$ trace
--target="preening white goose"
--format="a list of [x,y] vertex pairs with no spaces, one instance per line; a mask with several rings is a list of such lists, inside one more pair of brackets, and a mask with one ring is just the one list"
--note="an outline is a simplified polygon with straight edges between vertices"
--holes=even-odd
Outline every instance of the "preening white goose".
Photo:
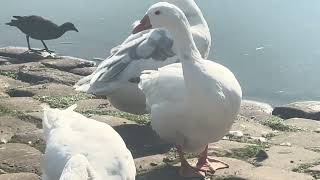
[[[185,15],[178,7],[168,3],[162,2],[152,6],[136,28],[135,31],[139,31],[151,28],[166,28],[172,34],[176,51],[181,63],[176,63],[154,70],[150,70],[144,71],[140,78],[139,86],[146,96],[147,104],[151,110],[152,121],[151,123],[152,127],[163,139],[175,144],[179,153],[181,164],[180,174],[185,177],[204,176],[207,171],[215,172],[215,170],[228,167],[228,165],[220,161],[208,158],[207,153],[208,143],[214,142],[219,140],[227,133],[234,121],[239,111],[242,95],[241,88],[233,73],[227,68],[217,63],[202,58],[194,42],[188,21]],[[200,152],[199,160],[196,166],[192,167],[185,159],[182,152]]]
[[113,128],[106,124],[87,118],[80,114],[73,111],[76,107],[76,105],[74,105],[65,110],[53,109],[44,106],[43,126],[46,143],[46,148],[43,163],[43,180],[114,180],[135,180],[136,170],[132,156],[121,137]]
[[[94,73],[80,80],[75,86],[77,90],[98,95],[107,96],[113,106],[114,106],[120,110],[136,114],[142,114],[146,113],[145,97],[135,82],[139,77],[143,70],[155,70],[160,67],[180,61],[175,54],[175,50],[172,48],[174,43],[171,35],[164,28],[158,29],[148,30],[130,35],[123,43],[112,50],[112,55],[100,64]],[[207,58],[208,56],[211,44],[211,38],[208,26],[199,8],[193,0],[163,0],[174,4],[182,9],[186,15],[188,20],[191,25],[190,29],[202,57]]]

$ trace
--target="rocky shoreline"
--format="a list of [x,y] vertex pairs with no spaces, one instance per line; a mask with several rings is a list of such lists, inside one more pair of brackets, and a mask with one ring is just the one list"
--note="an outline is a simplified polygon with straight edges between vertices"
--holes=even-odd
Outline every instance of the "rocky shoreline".
[[[139,116],[121,112],[112,107],[108,101],[109,100],[73,91],[72,85],[82,77],[92,73],[95,69],[96,63],[83,59],[65,56],[58,57],[45,53],[40,54],[34,53],[26,53],[26,48],[12,47],[0,48],[0,180],[36,180],[41,178],[41,160],[45,147],[43,138],[41,121],[42,113],[41,104],[45,103],[56,108],[64,108],[76,103],[78,104],[77,111],[96,120],[107,123],[116,129],[126,142],[134,157],[138,173],[137,180],[172,180],[181,179],[177,173],[177,156],[175,150],[169,145],[160,140],[152,130],[149,124],[151,118],[147,115]],[[267,104],[245,100],[242,104],[240,114],[229,134],[225,136],[223,140],[210,145],[210,154],[217,156],[222,160],[230,164],[230,168],[218,171],[207,179],[214,179],[283,180],[308,180],[320,178],[320,102],[313,101],[297,102],[274,108]],[[194,154],[188,154],[190,161],[194,160]]]

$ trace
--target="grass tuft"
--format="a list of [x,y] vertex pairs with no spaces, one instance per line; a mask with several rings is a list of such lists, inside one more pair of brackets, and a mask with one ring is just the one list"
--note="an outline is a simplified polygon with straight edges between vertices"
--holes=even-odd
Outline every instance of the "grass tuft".
[[320,177],[320,172],[318,171],[313,171],[308,168],[310,168],[315,166],[320,165],[320,160],[317,161],[312,163],[302,164],[297,167],[293,169],[292,170],[292,171],[300,173],[304,173],[309,174],[315,178],[315,179],[319,179]]
[[133,121],[139,124],[149,124],[151,122],[151,118],[149,114],[143,115],[136,115],[124,112],[111,110],[101,110],[97,109],[99,110],[90,110],[82,112],[82,114],[84,114],[88,116],[93,114],[96,115],[107,115],[122,118],[132,121]]
[[8,77],[15,79],[17,79],[18,75],[17,72],[5,71],[0,71],[0,75]]
[[52,108],[66,108],[74,104],[78,101],[88,99],[92,98],[90,97],[92,96],[85,94],[75,94],[77,95],[67,96],[34,96],[33,98],[47,104]]
[[271,128],[274,130],[282,131],[295,132],[301,130],[302,130],[302,129],[295,126],[289,125],[284,123],[284,120],[278,117],[273,116],[273,117],[268,118],[260,122],[262,123],[262,124]]

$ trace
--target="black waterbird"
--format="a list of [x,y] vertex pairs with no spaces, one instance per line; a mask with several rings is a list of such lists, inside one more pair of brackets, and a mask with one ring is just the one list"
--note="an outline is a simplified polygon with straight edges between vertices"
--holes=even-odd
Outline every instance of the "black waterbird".
[[44,42],[44,40],[49,40],[56,39],[62,36],[65,32],[70,31],[74,31],[78,32],[77,28],[72,23],[68,22],[65,23],[59,26],[51,21],[42,17],[33,15],[31,16],[13,16],[14,19],[11,20],[11,22],[5,24],[12,26],[14,26],[21,30],[26,36],[27,41],[28,45],[28,49],[31,50],[29,39],[30,37],[37,40],[40,40],[45,48],[44,50],[48,52],[52,52],[54,51],[50,51]]

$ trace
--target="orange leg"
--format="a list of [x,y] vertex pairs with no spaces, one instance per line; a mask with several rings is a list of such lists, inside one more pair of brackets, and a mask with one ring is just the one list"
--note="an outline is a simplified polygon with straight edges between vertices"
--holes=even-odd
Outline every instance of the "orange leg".
[[182,150],[181,146],[176,146],[177,150],[181,163],[181,165],[179,173],[182,177],[187,178],[192,178],[205,177],[205,172],[201,171],[197,169],[196,169],[189,164],[185,158]]
[[196,168],[197,169],[200,171],[207,173],[210,172],[208,173],[214,174],[216,170],[220,169],[229,168],[229,165],[221,161],[216,160],[208,157],[208,144],[205,149],[201,154],[200,152],[199,158],[197,163]]

